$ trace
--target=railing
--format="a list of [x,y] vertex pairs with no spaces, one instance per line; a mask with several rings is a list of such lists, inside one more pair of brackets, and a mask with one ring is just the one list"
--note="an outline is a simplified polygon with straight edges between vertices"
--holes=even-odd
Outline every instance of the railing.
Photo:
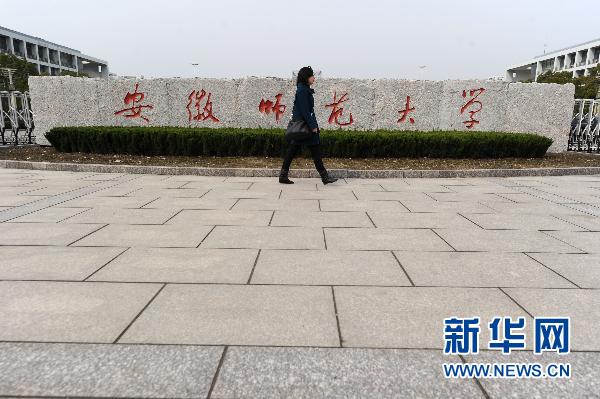
[[575,100],[574,116],[572,120],[568,143],[568,151],[585,151],[590,152],[594,151],[600,154],[600,100],[593,100]]
[[33,114],[31,110],[29,93],[23,93],[15,91],[0,91],[0,137],[2,145],[11,144],[15,145],[22,144],[33,144],[35,136],[33,134],[34,127]]

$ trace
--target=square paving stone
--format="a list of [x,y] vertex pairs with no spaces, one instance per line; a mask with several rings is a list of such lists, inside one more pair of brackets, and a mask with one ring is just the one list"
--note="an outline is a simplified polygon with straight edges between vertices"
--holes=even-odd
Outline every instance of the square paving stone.
[[562,398],[566,399],[577,398],[594,398],[599,396],[600,388],[600,369],[598,365],[600,361],[600,353],[592,352],[572,352],[566,355],[558,356],[554,353],[550,354],[534,355],[530,352],[522,352],[516,351],[507,356],[494,352],[481,352],[475,356],[465,356],[467,362],[504,363],[540,363],[545,366],[549,363],[571,363],[571,378],[512,378],[508,379],[498,378],[482,378],[478,380],[491,398]]
[[42,246],[25,247],[21,246],[0,246],[0,280],[82,280],[107,263],[122,252],[123,248],[98,248]]
[[124,209],[104,207],[97,207],[74,216],[66,220],[65,223],[98,223],[121,224],[163,224],[177,213],[179,210],[171,209]]
[[460,397],[464,398],[483,397],[482,393],[473,380],[446,379],[441,376],[441,364],[446,361],[460,362],[459,357],[445,357],[438,351],[320,348],[280,348],[230,347],[227,352],[211,397],[215,399],[246,398],[362,398]]
[[265,211],[211,210],[184,210],[167,222],[167,224],[176,226],[199,225],[223,225],[246,226],[267,226],[273,215],[273,211]]
[[432,231],[427,229],[390,229],[378,228],[374,229],[358,228],[325,228],[325,235],[328,249],[351,250],[410,250],[433,251],[447,251],[452,249]]
[[0,281],[0,326],[0,341],[86,342],[107,343],[113,342],[149,301],[161,286],[157,284],[131,284],[76,282],[40,282],[18,281]]
[[224,285],[168,285],[128,330],[119,342],[133,343],[156,343],[250,345],[298,346],[338,346],[339,342],[331,290],[327,287]]
[[320,209],[323,211],[372,211],[370,210],[385,212],[410,212],[400,202],[395,200],[387,201],[356,200],[355,200],[320,200]]
[[[443,349],[443,319],[450,317],[470,317],[479,316],[482,321],[482,331],[486,331],[485,324],[496,316],[527,317],[527,324],[531,321],[527,314],[498,289],[488,288],[443,288],[421,287],[334,287],[343,346],[347,347],[414,348]],[[480,336],[481,345],[487,346],[489,336],[484,333]]]
[[323,231],[319,228],[297,227],[260,227],[238,226],[217,226],[208,236],[201,245],[204,248],[240,248],[273,249],[324,249]]
[[88,211],[89,208],[71,208],[50,207],[10,220],[10,222],[25,223],[57,223],[81,213]]
[[235,210],[253,211],[258,210],[279,210],[302,211],[319,211],[319,204],[318,200],[285,200],[279,199],[275,200],[255,199],[250,199],[242,198],[231,208]]
[[103,226],[100,224],[87,224],[71,225],[52,223],[0,223],[0,245],[60,245],[65,246],[89,234]]
[[474,287],[533,287],[576,288],[571,283],[522,253],[494,253],[472,252],[441,252],[424,254],[420,252],[399,251],[395,254],[410,277],[417,286],[451,286]]
[[600,290],[566,289],[529,289],[511,288],[505,290],[509,295],[535,317],[571,317],[570,327],[571,331],[571,350],[579,350],[600,351],[600,335],[597,330],[600,323]]
[[232,283],[245,284],[248,280],[258,252],[257,250],[237,249],[225,249],[169,248],[134,248],[127,251],[97,273],[89,280],[108,281],[155,282],[210,283]]
[[271,222],[271,226],[295,226],[318,227],[375,227],[365,212],[316,212],[291,210],[289,211],[276,211]]
[[513,214],[468,214],[466,213],[462,215],[484,229],[525,230],[554,230],[577,231],[583,231],[580,227],[551,216],[539,215],[531,215],[523,214],[519,215]]
[[475,226],[471,228],[443,229],[436,229],[436,232],[450,245],[458,251],[481,251],[504,252],[541,252],[564,253],[580,253],[581,250],[573,246],[569,245],[539,231],[507,230],[483,230]]
[[600,288],[600,254],[547,254],[539,253],[529,255],[541,263],[583,288]]
[[221,347],[169,345],[140,345],[0,343],[0,394],[12,396],[91,397],[198,398],[207,396],[214,375],[223,350]]
[[455,213],[416,213],[412,212],[396,213],[392,213],[388,211],[379,211],[368,211],[368,214],[378,228],[455,228],[468,226],[472,226],[473,223],[461,216]]
[[[181,226],[161,225],[109,225],[75,243],[74,246],[112,246],[135,247],[197,247],[204,238],[211,230],[212,226],[186,226],[185,228]],[[65,226],[72,228],[79,225],[75,224]]]
[[551,232],[547,232],[548,235],[562,241],[567,243],[586,252],[591,253],[600,253],[600,232],[578,232],[556,231]]
[[392,285],[407,286],[412,285],[391,253],[387,251],[343,251],[329,250],[325,251],[301,250],[263,250],[259,257],[251,282],[255,284],[288,284],[311,285]]

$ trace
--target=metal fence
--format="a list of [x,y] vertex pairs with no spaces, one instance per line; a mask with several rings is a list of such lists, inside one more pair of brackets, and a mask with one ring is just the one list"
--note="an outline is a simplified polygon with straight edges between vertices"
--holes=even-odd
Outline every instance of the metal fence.
[[568,150],[573,151],[583,151],[600,153],[600,100],[576,100],[571,126],[568,143]]
[[12,144],[16,145],[21,144],[32,144],[35,140],[33,133],[34,127],[33,114],[31,110],[29,93],[24,93],[16,91],[0,91],[0,137],[2,145]]

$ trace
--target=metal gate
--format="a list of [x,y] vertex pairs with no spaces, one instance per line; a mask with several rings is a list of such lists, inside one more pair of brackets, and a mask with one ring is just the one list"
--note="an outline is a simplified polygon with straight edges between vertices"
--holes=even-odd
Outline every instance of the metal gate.
[[31,110],[29,93],[24,93],[16,91],[0,91],[0,137],[2,145],[11,144],[17,145],[20,144],[33,144],[35,137],[33,134],[34,127],[33,114]]
[[600,100],[593,100],[575,100],[574,116],[572,120],[568,143],[568,150],[573,151],[583,151],[600,153]]

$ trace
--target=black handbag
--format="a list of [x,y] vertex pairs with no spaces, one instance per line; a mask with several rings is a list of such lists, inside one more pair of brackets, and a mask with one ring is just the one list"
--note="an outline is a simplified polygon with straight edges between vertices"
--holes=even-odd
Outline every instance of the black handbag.
[[286,129],[285,137],[288,141],[293,140],[303,140],[307,139],[311,137],[313,133],[310,129],[307,123],[303,120],[290,120]]

